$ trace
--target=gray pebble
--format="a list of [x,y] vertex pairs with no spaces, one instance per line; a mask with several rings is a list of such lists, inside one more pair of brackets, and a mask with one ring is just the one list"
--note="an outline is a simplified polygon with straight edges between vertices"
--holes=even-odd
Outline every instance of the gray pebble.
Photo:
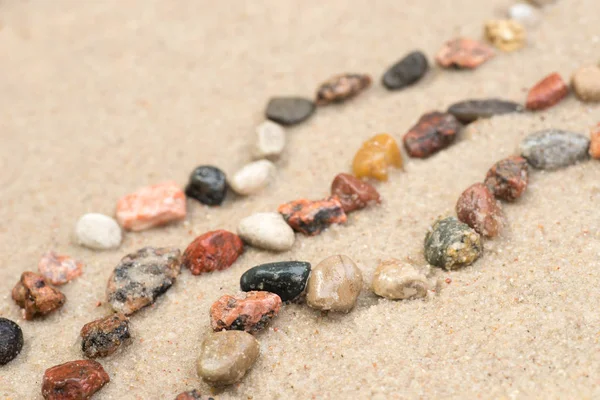
[[427,234],[424,243],[424,254],[428,263],[432,265],[450,270],[466,266],[471,264],[479,258],[483,252],[483,245],[480,235],[474,230],[454,217],[448,217],[436,221]]
[[310,100],[298,97],[274,97],[268,103],[266,111],[266,117],[275,122],[285,125],[294,125],[302,122],[310,117],[315,110],[315,104]]
[[390,67],[385,73],[382,78],[382,84],[389,90],[398,90],[418,82],[427,72],[429,68],[428,62],[426,56],[420,51],[413,51],[407,55],[395,64]]
[[531,166],[537,169],[548,170],[553,170],[565,167],[574,164],[579,161],[587,159],[590,140],[581,134],[555,129],[549,129],[534,133],[526,137],[520,144],[520,153],[525,158]]
[[473,100],[468,100],[459,102],[452,105],[448,108],[448,113],[452,114],[460,121],[466,124],[481,118],[489,118],[495,115],[499,115],[516,112],[520,112],[524,109],[522,105],[514,102],[492,98],[491,99]]

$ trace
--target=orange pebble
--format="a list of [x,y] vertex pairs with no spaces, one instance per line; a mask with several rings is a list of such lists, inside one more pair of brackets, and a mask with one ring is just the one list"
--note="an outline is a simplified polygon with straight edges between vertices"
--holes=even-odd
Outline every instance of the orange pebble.
[[388,177],[388,167],[393,166],[398,168],[402,168],[402,157],[398,146],[394,138],[390,135],[385,133],[376,135],[364,143],[356,154],[353,161],[353,171],[355,176],[359,178],[366,177],[371,177],[381,181],[387,181]]
[[600,122],[596,127],[592,129],[590,136],[591,136],[591,140],[589,149],[589,153],[592,158],[596,159],[600,159]]

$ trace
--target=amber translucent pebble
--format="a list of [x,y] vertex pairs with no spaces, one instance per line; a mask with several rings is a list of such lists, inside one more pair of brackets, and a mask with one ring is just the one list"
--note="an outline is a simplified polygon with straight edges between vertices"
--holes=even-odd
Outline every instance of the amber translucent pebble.
[[356,154],[353,161],[353,173],[357,178],[369,177],[382,181],[388,180],[388,169],[390,166],[402,168],[402,157],[398,146],[394,138],[388,134],[378,134],[373,137],[364,143]]

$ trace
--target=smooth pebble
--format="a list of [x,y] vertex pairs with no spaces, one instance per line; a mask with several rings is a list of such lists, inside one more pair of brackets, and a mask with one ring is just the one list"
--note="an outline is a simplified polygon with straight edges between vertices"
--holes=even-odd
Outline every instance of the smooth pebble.
[[103,214],[95,213],[89,213],[82,216],[78,221],[75,228],[75,232],[78,242],[82,245],[89,248],[100,250],[116,248],[120,246],[122,239],[122,232],[120,227],[116,220]]
[[573,74],[571,81],[572,86],[575,93],[580,100],[586,102],[600,102],[600,66],[591,65],[590,66],[586,66],[579,69]]
[[418,298],[426,296],[429,285],[426,276],[418,271],[416,268],[411,265],[403,263],[398,260],[388,260],[381,263],[376,269],[373,280],[372,285],[374,293],[379,296],[394,300]]
[[533,167],[537,169],[548,170],[553,170],[565,167],[574,164],[587,158],[590,141],[588,138],[580,134],[556,129],[548,129],[528,135],[520,144],[520,153],[528,162]]
[[270,100],[267,106],[266,113],[267,118],[277,123],[284,125],[293,125],[298,124],[306,120],[314,113],[316,106],[311,100],[299,97],[275,97]]
[[508,17],[512,19],[520,22],[523,24],[531,27],[536,25],[540,22],[540,17],[538,12],[535,8],[528,4],[522,3],[518,3],[511,6],[508,10]]
[[360,270],[351,258],[343,255],[336,255],[327,258],[319,263],[312,271],[307,287],[307,304],[314,309],[325,311],[349,312],[353,309],[355,305],[362,288],[363,278]]
[[267,160],[260,160],[248,164],[243,167],[234,174],[229,182],[231,188],[237,193],[241,195],[249,195],[257,192],[266,187],[273,178],[276,168],[274,164]]
[[0,365],[4,365],[16,358],[21,351],[24,343],[22,330],[18,324],[8,319],[0,317]]
[[420,51],[413,51],[387,69],[382,78],[382,84],[389,90],[398,90],[417,83],[427,72],[429,68],[428,60],[424,53]]
[[240,222],[237,229],[238,234],[242,240],[257,248],[279,252],[291,249],[295,241],[295,235],[293,230],[279,213],[270,212],[268,213],[257,213],[244,218]]
[[277,160],[283,151],[286,143],[286,134],[284,128],[280,125],[271,121],[265,121],[256,128],[256,142],[253,151],[253,157],[256,159],[262,159]]
[[193,198],[206,205],[213,206],[220,205],[225,199],[228,187],[227,188],[226,176],[223,171],[216,167],[208,165],[202,165],[194,169],[190,175],[188,184],[185,190],[186,196]]
[[311,264],[307,262],[295,261],[283,261],[258,265],[246,271],[240,278],[240,284],[241,290],[246,292],[255,290],[266,291],[279,295],[282,301],[289,301],[294,300],[302,294],[306,286],[311,270]]

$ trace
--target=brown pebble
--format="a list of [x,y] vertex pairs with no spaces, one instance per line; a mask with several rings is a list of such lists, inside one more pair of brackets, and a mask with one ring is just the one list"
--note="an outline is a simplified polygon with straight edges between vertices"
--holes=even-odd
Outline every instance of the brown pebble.
[[465,223],[475,230],[479,234],[489,237],[496,237],[500,232],[503,225],[503,214],[501,209],[493,195],[483,183],[476,183],[465,190],[458,199],[456,206],[456,212],[459,220]]
[[42,392],[44,399],[49,400],[85,400],[91,398],[93,394],[100,390],[110,379],[100,363],[93,360],[77,360],[55,366],[46,370],[43,377]]
[[590,138],[590,142],[589,153],[592,158],[596,159],[600,159],[600,122],[596,127],[591,130]]
[[586,66],[579,69],[574,73],[571,80],[571,84],[575,93],[580,100],[586,102],[600,102],[600,66],[590,65],[591,66]]
[[217,400],[213,397],[208,395],[201,395],[200,391],[194,389],[194,390],[189,391],[181,393],[174,399],[176,400]]
[[224,295],[211,306],[210,311],[211,325],[214,331],[229,330],[241,330],[249,332],[255,332],[263,329],[266,324],[277,315],[281,307],[282,302],[280,297],[273,293],[262,291],[249,291],[236,296]]
[[199,275],[203,273],[227,269],[231,266],[244,251],[244,246],[241,238],[237,235],[225,230],[215,230],[200,235],[189,244],[184,253],[182,259],[182,266],[188,268],[193,275]]
[[434,111],[423,115],[419,120],[404,136],[403,141],[408,154],[412,157],[419,158],[426,158],[447,147],[452,143],[461,127],[460,122],[451,114]]
[[349,174],[343,173],[339,173],[334,179],[331,186],[331,194],[338,197],[341,203],[345,213],[364,208],[370,203],[380,203],[380,196],[376,189],[371,185]]
[[90,358],[103,357],[107,356],[115,352],[123,342],[130,338],[129,320],[123,313],[116,313],[85,324],[81,330],[80,335],[82,339],[82,350],[85,355]]
[[52,251],[49,251],[43,255],[38,264],[38,269],[41,275],[50,283],[57,286],[62,285],[82,275],[83,271],[83,263],[80,262],[66,255],[59,255]]
[[494,164],[487,173],[484,183],[496,198],[507,201],[514,201],[520,197],[526,189],[528,184],[528,164],[525,158],[518,156],[511,156]]
[[541,110],[549,108],[558,103],[567,96],[569,90],[566,84],[558,73],[552,73],[534,85],[528,93],[526,101],[526,108],[530,110]]
[[307,304],[312,308],[319,310],[325,311],[350,312],[354,307],[361,291],[363,282],[362,273],[353,260],[346,256],[342,255],[336,255],[327,258],[321,262],[313,269],[307,285]]
[[290,227],[296,231],[312,236],[319,234],[325,229],[332,224],[341,224],[347,222],[347,217],[343,209],[342,204],[337,196],[333,196],[322,200],[314,201],[303,199],[299,199],[279,206],[278,211],[283,217]]
[[474,69],[495,55],[494,50],[489,46],[476,40],[465,38],[457,38],[445,43],[436,56],[436,62],[443,67],[465,68]]
[[371,76],[364,74],[357,74],[347,73],[334,76],[322,84],[317,91],[316,100],[316,105],[326,105],[332,103],[339,103],[356,96],[361,92],[368,88],[371,84]]
[[19,306],[24,309],[24,315],[26,320],[31,320],[38,316],[46,315],[58,309],[63,306],[66,300],[64,294],[57,289],[50,286],[41,275],[27,271],[22,274],[20,280],[12,290],[12,297]]

